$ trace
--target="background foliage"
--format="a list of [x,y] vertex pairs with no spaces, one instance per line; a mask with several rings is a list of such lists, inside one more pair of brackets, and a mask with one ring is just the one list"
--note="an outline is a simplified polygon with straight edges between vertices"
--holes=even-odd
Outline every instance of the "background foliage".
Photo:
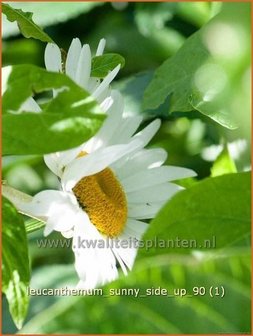
[[[177,182],[187,188],[172,199],[151,223],[145,239],[161,238],[166,240],[175,238],[199,240],[216,238],[216,246],[212,249],[200,249],[181,248],[140,250],[134,269],[127,278],[123,277],[104,288],[105,292],[112,288],[140,288],[143,293],[148,288],[161,286],[172,292],[174,288],[186,288],[186,297],[167,298],[160,296],[141,298],[118,296],[108,298],[94,297],[31,297],[27,314],[28,298],[24,290],[28,283],[31,268],[31,288],[56,288],[77,283],[71,248],[39,248],[36,243],[44,234],[38,223],[19,215],[9,202],[3,201],[3,293],[3,334],[16,333],[26,318],[20,333],[250,333],[250,174],[245,171],[250,171],[250,3],[193,2],[167,3],[107,3],[101,2],[11,3],[13,11],[6,4],[3,9],[11,22],[3,14],[3,66],[13,66],[3,101],[3,177],[10,185],[31,195],[41,190],[58,188],[58,181],[46,168],[41,154],[73,147],[94,134],[104,120],[96,103],[90,99],[80,108],[73,109],[72,102],[89,97],[64,75],[51,75],[37,67],[44,67],[44,41],[54,40],[61,48],[67,50],[73,37],[79,37],[83,43],[89,43],[94,51],[101,37],[107,40],[106,52],[110,53],[105,60],[93,59],[93,70],[104,76],[101,66],[120,62],[123,66],[113,86],[124,94],[127,114],[143,114],[143,125],[156,117],[162,118],[162,126],[150,145],[164,147],[168,153],[167,164],[193,168],[199,177]],[[22,102],[33,91],[43,111],[39,116],[25,113],[15,114],[9,112],[19,108]],[[194,295],[192,289],[196,287],[225,286],[225,298]],[[63,86],[70,88],[51,100],[47,90]],[[56,232],[49,238],[58,238]]]

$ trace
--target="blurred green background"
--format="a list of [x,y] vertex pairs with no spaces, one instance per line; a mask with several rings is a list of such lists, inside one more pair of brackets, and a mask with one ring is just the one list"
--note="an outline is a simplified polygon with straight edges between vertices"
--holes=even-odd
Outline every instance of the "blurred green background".
[[[160,146],[168,151],[168,164],[192,168],[198,173],[198,180],[210,176],[214,162],[225,144],[238,172],[250,170],[250,126],[249,101],[244,101],[246,113],[241,118],[246,120],[235,130],[226,129],[207,117],[195,111],[185,113],[181,112],[169,114],[163,104],[155,111],[142,109],[142,100],[144,91],[150,81],[155,70],[167,59],[175,54],[189,36],[196,32],[218,12],[222,9],[223,4],[215,2],[147,3],[62,2],[16,3],[12,2],[11,6],[34,12],[34,21],[44,29],[62,49],[67,50],[73,37],[79,37],[83,43],[89,43],[94,51],[101,38],[106,38],[106,52],[120,53],[126,60],[126,64],[112,86],[121,90],[125,97],[126,109],[129,114],[143,114],[145,123],[157,116],[162,119],[163,125],[149,146]],[[199,260],[190,255],[178,256],[169,255],[160,259],[140,260],[138,269],[126,279],[122,278],[116,286],[144,288],[162,286],[166,288],[180,287],[189,289],[195,286],[227,285],[228,298],[193,297],[166,299],[159,297],[136,299],[129,297],[100,298],[94,297],[83,298],[67,297],[35,297],[31,299],[28,317],[21,333],[200,333],[250,333],[250,265],[249,242],[245,240],[245,247],[238,249],[232,249],[212,255],[207,254]],[[29,236],[29,250],[31,258],[32,278],[31,288],[57,288],[67,284],[75,284],[77,279],[73,266],[73,255],[71,249],[55,248],[38,248],[36,242],[44,233],[40,230]],[[40,156],[10,156],[3,158],[3,177],[11,186],[33,195],[42,189],[58,189],[58,179],[49,172]],[[3,18],[3,37],[2,52],[3,66],[15,64],[34,64],[44,67],[44,52],[45,44],[36,40],[23,38],[19,33],[17,26]],[[17,332],[8,312],[8,307],[4,298],[3,307],[3,333],[8,334]],[[186,187],[193,184],[194,180],[183,182]],[[239,104],[242,93],[238,91]],[[245,96],[249,99],[247,86]]]

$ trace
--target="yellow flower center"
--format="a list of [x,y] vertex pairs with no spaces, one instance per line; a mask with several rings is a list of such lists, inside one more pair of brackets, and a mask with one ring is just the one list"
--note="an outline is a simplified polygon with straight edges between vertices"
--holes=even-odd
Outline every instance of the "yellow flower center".
[[[80,205],[88,215],[91,221],[101,233],[107,236],[112,237],[118,236],[123,231],[127,218],[127,200],[123,189],[112,170],[109,167],[93,175],[82,178],[72,189]],[[78,156],[78,157],[86,155],[86,153],[82,152]]]

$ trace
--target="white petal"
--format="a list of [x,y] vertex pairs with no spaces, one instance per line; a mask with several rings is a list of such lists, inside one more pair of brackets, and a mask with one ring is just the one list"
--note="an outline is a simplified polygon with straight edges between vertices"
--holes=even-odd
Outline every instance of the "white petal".
[[[142,144],[138,149],[139,150],[146,146],[155,134],[159,128],[161,123],[162,122],[158,119],[156,119],[140,132],[136,134],[133,138],[134,139],[140,139]],[[122,168],[129,159],[130,158],[124,158],[120,160],[113,165],[115,170],[118,170]],[[154,162],[155,164],[155,166],[157,166],[156,162]],[[167,153],[166,156],[167,158]]]
[[124,262],[126,266],[127,266],[129,270],[132,270],[132,268],[134,264],[135,259],[137,254],[138,248],[133,247],[131,248],[121,248],[117,249],[117,253],[119,254],[121,258]]
[[49,169],[56,175],[60,177],[62,176],[63,170],[65,166],[75,159],[82,150],[82,146],[79,146],[73,149],[61,152],[58,152],[44,155],[44,160]]
[[45,237],[52,233],[53,231],[54,230],[52,225],[49,225],[47,224],[44,229],[44,235]]
[[75,81],[77,72],[77,68],[80,55],[82,47],[81,44],[80,40],[78,38],[74,38],[69,48],[66,60],[66,73],[69,77]]
[[61,232],[64,236],[66,236],[66,232],[71,233],[69,232],[73,230],[72,229],[76,224],[78,213],[78,211],[84,211],[78,208],[74,209],[70,206],[65,204],[63,205],[58,204],[58,206],[54,205],[54,209],[53,209],[51,214],[48,218],[44,232],[45,237],[46,236],[53,231],[57,231]]
[[125,232],[135,238],[139,240],[140,240],[144,233],[145,233],[149,226],[148,224],[134,219],[128,218],[125,230]]
[[61,165],[65,167],[66,166],[71,162],[79,155],[82,150],[83,145],[81,145],[72,149],[61,152],[60,153],[59,161]]
[[64,237],[68,239],[73,238],[74,230],[73,229],[66,231],[62,231],[61,233],[63,236]]
[[[138,244],[142,236],[148,228],[147,224],[137,220],[129,218],[127,221],[124,231],[120,236],[116,238],[118,240],[118,244],[113,247],[112,250],[120,265],[124,273],[124,274],[128,274],[127,273],[126,265],[128,269],[132,269],[137,252],[138,248]],[[115,239],[111,239],[112,242]]]
[[20,113],[21,111],[32,112],[37,112],[37,113],[41,112],[41,108],[40,107],[35,100],[31,97],[27,99],[22,105],[19,109]]
[[63,236],[67,237],[73,237],[75,228],[80,222],[80,218],[83,218],[83,215],[86,215],[84,211],[82,209],[75,207],[77,208],[71,208],[69,205],[68,208],[65,204],[65,208],[61,207],[58,207],[57,211],[54,210],[53,216],[52,214],[49,219],[48,227],[53,227],[53,230],[61,232]]
[[88,84],[90,76],[91,68],[91,51],[89,45],[85,44],[82,48],[77,67],[76,78],[76,83],[83,87],[83,88],[87,90],[88,88]]
[[38,217],[42,216],[47,218],[47,222],[45,230],[45,233],[48,234],[53,230],[60,231],[67,231],[71,229],[74,224],[74,220],[75,216],[78,211],[78,207],[75,203],[74,197],[70,195],[63,192],[52,190],[47,190],[39,193],[33,197],[32,202],[28,203],[24,203],[21,210],[28,214],[32,216]]
[[167,166],[161,166],[163,167],[154,168],[142,171],[135,174],[131,176],[124,178],[121,182],[126,192],[130,192],[142,189],[148,187],[166,182],[184,178],[189,177],[196,176],[195,172],[189,169],[179,167]]
[[112,93],[111,98],[113,99],[113,103],[109,111],[108,112],[108,116],[104,122],[102,126],[94,137],[89,140],[84,147],[87,152],[92,152],[98,149],[99,148],[104,147],[108,144],[110,139],[116,131],[122,119],[122,115],[124,108],[123,98],[121,94],[117,91],[113,90]]
[[104,38],[100,40],[96,53],[96,56],[101,56],[103,54],[106,43],[106,41]]
[[123,270],[125,274],[126,272],[122,266],[122,263],[124,263],[130,271],[132,269],[137,252],[138,249],[137,242],[133,243],[133,237],[130,235],[125,231],[122,235],[117,238],[117,239],[119,243],[117,248],[115,245],[112,249]]
[[62,170],[64,168],[60,166],[59,161],[59,153],[52,153],[54,154],[50,154],[44,155],[44,161],[48,168],[56,175],[60,177],[61,177],[62,174]]
[[96,97],[97,100],[99,104],[103,104],[102,103],[106,98],[110,97],[111,93],[111,87],[108,86],[108,87],[101,92],[101,94]]
[[156,185],[132,192],[127,193],[128,204],[129,203],[133,204],[134,203],[147,203],[154,202],[167,201],[179,191],[183,189],[183,188],[175,184],[169,183],[166,183],[162,184]]
[[100,84],[100,80],[98,78],[92,77],[89,80],[88,84],[88,88],[87,89],[90,94],[96,90]]
[[52,210],[54,204],[62,203],[62,201],[66,199],[67,195],[59,191],[53,190],[46,190],[41,192],[40,192],[33,197],[31,202],[24,205],[24,209],[30,213],[35,216],[38,215],[38,216],[43,215],[48,217],[51,214]]
[[121,257],[119,253],[118,254],[118,249],[116,248],[112,248],[112,251],[115,256],[115,257],[117,260],[125,276],[126,275],[128,274],[128,272],[124,262]]
[[156,148],[152,149],[144,149],[139,151],[127,160],[124,161],[124,163],[122,158],[121,162],[116,162],[114,166],[117,175],[121,179],[134,175],[135,173],[149,168],[153,168],[161,166],[165,161],[167,157],[167,152],[163,149],[159,148]]
[[118,144],[125,143],[129,142],[131,137],[135,132],[138,128],[141,123],[143,118],[140,116],[133,116],[135,117],[131,117],[123,118],[121,124],[119,124],[111,139],[109,144]]
[[157,119],[152,122],[146,127],[141,131],[135,135],[135,137],[141,139],[143,142],[143,147],[145,147],[150,141],[154,136],[160,127],[161,123],[160,119]]
[[100,108],[105,112],[107,112],[111,107],[113,103],[113,100],[111,96],[109,97],[108,97],[100,104]]
[[63,174],[62,178],[62,182],[64,186],[65,190],[70,191],[79,180],[86,176],[92,175],[97,173],[109,166],[109,165],[123,156],[130,153],[140,146],[139,140],[138,142],[137,140],[125,145],[117,145],[100,149],[88,155],[79,158],[75,160],[66,167]]
[[45,65],[48,71],[60,72],[62,71],[61,58],[61,52],[59,48],[56,44],[50,43],[48,43],[45,50]]
[[13,69],[12,66],[4,66],[3,68],[2,66],[1,75],[1,91],[2,95],[4,94],[7,89],[8,86],[7,82],[8,84],[9,77],[12,72]]
[[92,94],[95,99],[97,99],[103,92],[103,91],[107,89],[107,88],[118,73],[120,69],[120,65],[119,65],[114,69],[106,76],[102,82],[98,87]]
[[139,204],[137,204],[133,205],[129,204],[128,211],[128,215],[130,218],[143,219],[154,218],[165,202],[156,202],[158,203]]
[[[84,289],[91,289],[116,279],[118,274],[116,266],[116,260],[110,248],[106,246],[106,242],[102,235],[97,230],[94,225],[90,223],[88,216],[84,212],[80,217],[79,221],[75,226],[73,240],[73,250],[75,254],[75,267],[81,282],[78,284]],[[83,247],[82,242],[88,242]],[[92,242],[93,245],[88,246],[87,244]],[[104,243],[104,246],[101,247],[100,243]]]

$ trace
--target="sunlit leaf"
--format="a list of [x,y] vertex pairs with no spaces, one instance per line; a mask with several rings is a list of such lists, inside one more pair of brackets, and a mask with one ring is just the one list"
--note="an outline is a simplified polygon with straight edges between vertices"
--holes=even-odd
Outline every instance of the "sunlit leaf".
[[95,56],[92,60],[91,76],[100,78],[104,78],[107,74],[120,64],[122,69],[123,66],[124,68],[125,62],[124,58],[121,55],[117,54],[106,54],[99,56]]
[[[150,227],[144,238],[145,240],[150,241],[151,247],[147,250],[143,248],[139,256],[154,255],[172,253],[190,253],[195,250],[207,251],[211,249],[217,249],[226,247],[250,235],[251,229],[251,192],[250,173],[235,173],[206,179],[179,193],[175,196],[164,206],[155,219],[151,222]],[[164,244],[169,240],[171,240],[170,248],[164,248]],[[160,244],[155,244],[156,239]]]
[[28,254],[27,241],[24,224],[22,218],[10,202],[3,198],[3,214],[2,237],[2,244],[3,261],[2,265],[3,269],[3,291],[7,298],[9,305],[9,309],[17,328],[21,328],[27,312],[28,302],[27,287],[29,283],[30,274]]
[[53,40],[32,20],[33,13],[29,12],[25,12],[20,9],[16,9],[11,7],[10,5],[3,3],[2,6],[2,10],[5,15],[10,22],[17,22],[21,33],[27,38],[33,38],[38,39],[44,42],[49,42],[53,43]]
[[[46,70],[30,65],[14,66],[9,69],[10,73],[7,84],[7,89],[3,96],[3,154],[43,154],[71,148],[81,144],[91,137],[98,129],[101,125],[104,117],[101,113],[99,106],[93,98],[64,74],[47,72]],[[53,89],[63,89],[57,96],[44,106],[40,113],[32,112],[18,112],[23,102],[35,93],[39,93]]]
[[112,84],[113,88],[114,88],[120,91],[124,97],[125,107],[127,114],[132,116],[141,114],[144,118],[157,117],[166,117],[167,113],[166,104],[161,105],[155,110],[143,110],[141,102],[142,102],[142,98],[145,90],[153,75],[153,71],[146,72],[142,72],[132,76],[123,79],[116,82]]
[[[87,13],[95,7],[103,5],[103,2],[61,2],[60,7],[57,2],[45,2],[12,2],[11,5],[15,10],[20,8],[25,12],[33,12],[33,20],[41,27],[45,27],[59,23],[67,21],[83,13]],[[2,34],[4,38],[18,34],[19,32],[18,26],[13,23],[8,21],[3,16],[3,30]]]
[[237,171],[235,164],[229,153],[228,146],[225,146],[221,153],[218,156],[213,165],[211,169],[211,176],[213,177],[226,174],[232,173],[236,173]]
[[[248,3],[237,3],[233,4],[224,4],[223,8],[220,13],[212,19],[198,31],[188,38],[180,50],[172,57],[167,60],[158,68],[153,79],[145,92],[144,99],[144,109],[155,109],[160,105],[165,102],[166,98],[171,98],[167,107],[168,113],[177,112],[188,112],[194,110],[201,112],[222,125],[232,129],[237,127],[241,122],[241,118],[238,117],[238,101],[244,103],[240,96],[245,94],[239,89],[242,85],[250,63],[250,8]],[[224,48],[224,41],[230,41],[227,48]],[[246,106],[242,105],[241,109],[245,110]],[[237,54],[232,50],[238,50]],[[215,42],[211,41],[215,38]]]

